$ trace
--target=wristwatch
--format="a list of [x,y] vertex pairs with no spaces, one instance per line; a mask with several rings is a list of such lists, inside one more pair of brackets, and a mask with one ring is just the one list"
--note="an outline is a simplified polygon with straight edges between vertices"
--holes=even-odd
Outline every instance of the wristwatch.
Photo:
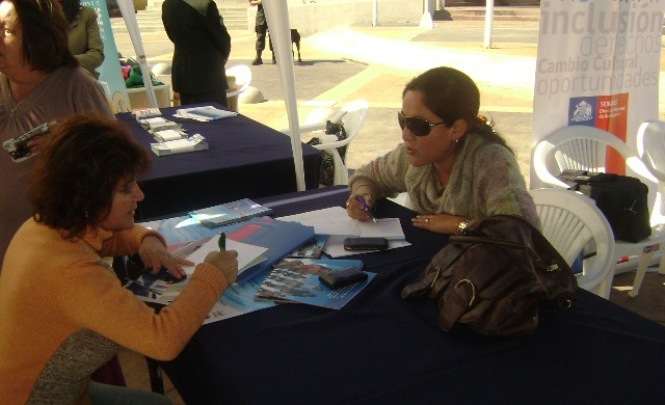
[[464,219],[458,223],[457,229],[457,233],[459,234],[463,234],[469,223],[469,221],[468,219]]

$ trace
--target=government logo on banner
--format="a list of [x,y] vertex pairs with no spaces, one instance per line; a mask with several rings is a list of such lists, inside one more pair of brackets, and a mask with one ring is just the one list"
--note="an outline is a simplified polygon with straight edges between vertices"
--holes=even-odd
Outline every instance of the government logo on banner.
[[[661,50],[665,0],[542,0],[541,9],[534,93],[533,122],[533,145],[553,131],[564,126],[575,125],[593,126],[610,132],[625,142],[631,150],[636,150],[635,139],[638,127],[645,120],[659,118],[658,106]],[[626,170],[615,154],[615,162],[608,162],[608,167],[618,174]],[[532,189],[543,186],[532,169],[530,178]]]

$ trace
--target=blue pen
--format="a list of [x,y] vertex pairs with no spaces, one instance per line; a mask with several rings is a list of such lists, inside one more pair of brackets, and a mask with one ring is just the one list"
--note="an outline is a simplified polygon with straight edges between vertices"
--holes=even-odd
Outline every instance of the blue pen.
[[375,218],[370,209],[366,203],[364,197],[360,196],[356,196],[356,198],[360,203],[363,207],[363,210],[369,215],[371,219],[374,223],[378,223],[377,219]]

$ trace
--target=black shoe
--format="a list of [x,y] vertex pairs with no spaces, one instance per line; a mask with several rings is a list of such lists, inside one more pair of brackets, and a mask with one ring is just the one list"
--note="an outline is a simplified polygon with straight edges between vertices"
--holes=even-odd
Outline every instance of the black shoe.
[[257,58],[252,61],[252,65],[262,65],[263,63],[262,59],[257,57]]

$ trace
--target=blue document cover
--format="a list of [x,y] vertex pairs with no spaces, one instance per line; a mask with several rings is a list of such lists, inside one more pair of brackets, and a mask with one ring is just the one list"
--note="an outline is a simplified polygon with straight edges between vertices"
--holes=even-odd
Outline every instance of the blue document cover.
[[322,259],[286,258],[275,265],[273,270],[267,275],[256,294],[256,299],[270,300],[280,303],[301,303],[334,309],[340,309],[354,297],[374,278],[375,274],[367,272],[367,279],[335,290],[330,289],[319,280],[319,275],[327,272],[344,270],[349,268],[362,269],[363,265],[362,260],[344,259]]
[[229,224],[257,216],[268,215],[273,211],[269,208],[261,205],[247,198],[238,200],[190,212],[189,215],[193,218],[197,220],[203,225],[209,227],[216,227]]
[[265,253],[266,260],[244,271],[238,278],[238,282],[243,282],[259,274],[264,273],[271,269],[273,265],[309,241],[314,237],[314,227],[306,226],[299,223],[276,220],[269,217],[260,217],[251,219],[235,224],[216,228],[216,232],[224,232],[229,239],[247,244],[264,247],[268,249]]

